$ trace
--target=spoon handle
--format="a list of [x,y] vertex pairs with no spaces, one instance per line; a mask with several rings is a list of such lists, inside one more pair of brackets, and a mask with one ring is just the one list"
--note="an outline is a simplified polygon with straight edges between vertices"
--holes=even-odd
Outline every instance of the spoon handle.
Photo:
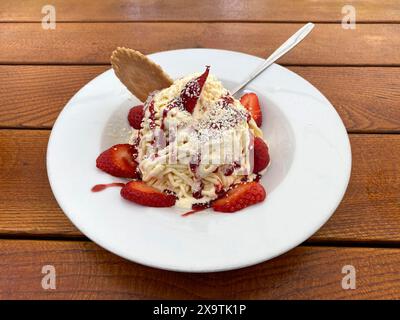
[[251,74],[249,78],[232,90],[230,94],[234,95],[251,81],[255,78],[268,67],[285,54],[293,48],[305,38],[311,31],[314,27],[314,23],[307,23],[294,34],[277,49],[264,61],[262,65]]

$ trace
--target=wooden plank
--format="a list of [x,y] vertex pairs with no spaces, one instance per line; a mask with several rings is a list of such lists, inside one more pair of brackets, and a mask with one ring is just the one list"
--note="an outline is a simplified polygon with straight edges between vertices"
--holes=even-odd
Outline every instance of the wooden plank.
[[0,114],[0,126],[5,127],[15,127],[51,128],[59,113],[71,97],[83,86],[99,74],[111,67],[109,66],[0,66],[0,99],[1,103]]
[[[124,46],[134,48],[145,53],[182,48],[216,48],[234,50],[265,57],[271,53],[303,24],[273,23],[113,23],[58,23],[56,30],[44,30],[39,23],[7,23],[0,26],[0,63],[5,64],[108,64],[111,52],[118,46]],[[280,60],[280,64],[316,65],[400,65],[400,57],[398,53],[400,48],[400,24],[359,24],[356,30],[345,30],[338,24],[318,24],[308,38]]]
[[0,173],[0,234],[27,236],[39,234],[49,236],[75,236],[80,234],[61,211],[51,192],[47,176],[45,164],[46,151],[49,131],[28,131],[0,130],[0,164],[2,169]]
[[400,86],[400,68],[360,67],[293,67],[288,67],[310,82],[322,92],[335,107],[343,120],[348,131],[389,132],[400,132],[400,92],[398,89]]
[[[284,6],[280,0],[221,0],[217,1],[213,0],[191,1],[183,0],[167,1],[157,0],[153,1],[139,0],[104,0],[95,2],[88,0],[71,0],[67,2],[62,0],[52,0],[51,4],[56,8],[56,17],[58,22],[67,21],[261,21],[324,22],[340,22],[343,16],[342,11],[343,6],[350,4],[345,0],[316,1],[312,0],[292,0]],[[389,22],[400,21],[400,9],[397,0],[368,1],[362,0],[352,0],[351,5],[355,6],[357,22]],[[41,21],[44,15],[41,11],[43,6],[50,3],[45,0],[30,0],[26,1],[2,0],[0,4],[0,20],[9,22],[18,21]]]
[[353,135],[350,138],[352,150],[352,170],[350,183],[344,198],[333,216],[321,230],[311,238],[311,241],[347,241],[376,242],[399,242],[400,236],[400,135]]
[[[398,164],[400,157],[400,135],[382,135],[352,134],[351,139],[353,158],[353,168],[351,180],[345,198],[332,218],[310,241],[398,242],[400,242],[400,168]],[[0,183],[0,234],[4,236],[37,236],[80,237],[81,235],[71,224],[58,207],[52,195],[47,179],[45,167],[45,153],[49,132],[38,130],[0,130],[0,156],[2,169]]]
[[[400,73],[398,68],[358,67],[297,67],[291,66],[290,69],[304,77],[322,91],[337,109],[349,131],[388,132],[400,132],[400,94],[398,89],[400,85]],[[2,106],[0,110],[0,127],[51,128],[58,114],[67,102],[83,85],[102,72],[109,68],[109,66],[0,66],[0,99]]]
[[[89,242],[81,242],[2,240],[0,244],[0,299],[182,299],[400,299],[400,249],[346,248],[324,247],[299,247],[282,256],[255,266],[229,272],[200,274],[171,272],[150,268],[124,260],[108,252]],[[44,275],[40,272],[45,264],[55,266],[56,276],[56,290],[43,290],[40,284]],[[342,268],[346,265],[353,265],[356,271],[356,290],[346,290],[342,289]]]

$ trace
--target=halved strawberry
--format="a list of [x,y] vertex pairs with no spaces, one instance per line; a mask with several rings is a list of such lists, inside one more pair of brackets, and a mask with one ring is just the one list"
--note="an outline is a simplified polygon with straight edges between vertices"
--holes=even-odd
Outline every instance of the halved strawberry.
[[170,207],[174,205],[176,200],[175,195],[163,193],[152,187],[147,185],[141,181],[131,181],[124,186],[121,190],[121,196],[126,199],[141,205],[153,207]]
[[136,149],[133,145],[127,144],[117,144],[110,148],[100,154],[96,160],[96,166],[103,171],[117,177],[132,178],[139,178],[139,174],[137,170],[137,164],[135,160],[134,162],[134,157],[137,153]]
[[215,211],[226,212],[234,212],[262,201],[266,198],[266,193],[262,185],[256,182],[246,183],[240,184],[235,187],[227,192],[226,196],[219,199],[213,202],[212,206]]
[[196,78],[188,82],[183,89],[180,94],[180,97],[182,101],[183,105],[188,112],[192,113],[196,105],[197,101],[200,96],[203,87],[206,80],[208,76],[210,67],[208,66],[207,66],[205,71],[203,74]]
[[254,93],[246,93],[241,97],[240,101],[243,106],[247,109],[256,123],[258,127],[261,127],[262,123],[262,114],[258,98],[256,94]]
[[267,167],[270,161],[270,159],[268,147],[264,140],[257,136],[254,140],[254,162],[253,173],[257,173],[261,171]]
[[142,105],[138,105],[131,108],[128,114],[128,120],[131,126],[135,129],[139,130],[141,127],[141,123],[144,116],[144,106]]

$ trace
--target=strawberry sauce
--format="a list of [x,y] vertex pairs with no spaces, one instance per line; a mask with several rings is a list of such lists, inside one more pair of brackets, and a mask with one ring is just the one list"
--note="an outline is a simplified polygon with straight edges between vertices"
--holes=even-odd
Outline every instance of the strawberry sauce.
[[204,183],[202,182],[200,182],[200,185],[198,190],[192,193],[192,195],[195,199],[199,199],[203,197],[202,192],[204,188]]
[[193,156],[189,164],[190,169],[192,173],[196,176],[197,176],[197,170],[200,164],[201,160],[201,155],[197,153],[197,154]]
[[165,119],[168,115],[169,111],[177,107],[182,108],[182,101],[180,98],[176,98],[178,99],[174,99],[167,107],[165,107],[162,114],[161,129],[164,129],[165,127],[165,122],[164,124]]
[[154,106],[154,101],[151,101],[149,107],[148,106],[150,114],[149,118],[150,122],[150,124],[149,125],[151,129],[154,129],[156,127],[155,118],[155,114],[156,114]]
[[224,174],[226,176],[230,176],[232,175],[234,171],[234,167],[230,165],[231,166],[229,166],[225,169]]
[[234,170],[240,168],[241,165],[240,164],[238,161],[236,161],[231,164],[225,169],[224,174],[225,176],[229,176],[233,174]]
[[115,182],[117,183],[102,184],[98,184],[92,187],[91,191],[94,192],[99,192],[110,187],[124,187],[125,185],[125,183],[119,183]]
[[193,214],[203,210],[205,210],[205,208],[203,209],[198,209],[189,211],[181,215],[181,217],[186,217]]
[[211,203],[205,203],[203,204],[193,204],[192,206],[192,210],[185,213],[180,216],[185,217],[206,209],[211,207]]
[[199,164],[197,163],[191,163],[189,164],[190,168],[190,169],[192,173],[196,174],[197,170],[197,169],[199,166]]

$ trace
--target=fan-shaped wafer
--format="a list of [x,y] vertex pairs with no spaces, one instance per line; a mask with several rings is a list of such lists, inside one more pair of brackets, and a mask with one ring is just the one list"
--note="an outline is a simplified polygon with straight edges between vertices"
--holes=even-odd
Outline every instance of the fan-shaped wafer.
[[145,101],[149,94],[154,91],[169,87],[173,82],[169,76],[163,71],[161,67],[149,59],[141,53],[132,49],[122,48],[118,47],[112,54],[111,59],[111,63],[116,75],[123,84],[127,87],[129,91],[142,101]]

